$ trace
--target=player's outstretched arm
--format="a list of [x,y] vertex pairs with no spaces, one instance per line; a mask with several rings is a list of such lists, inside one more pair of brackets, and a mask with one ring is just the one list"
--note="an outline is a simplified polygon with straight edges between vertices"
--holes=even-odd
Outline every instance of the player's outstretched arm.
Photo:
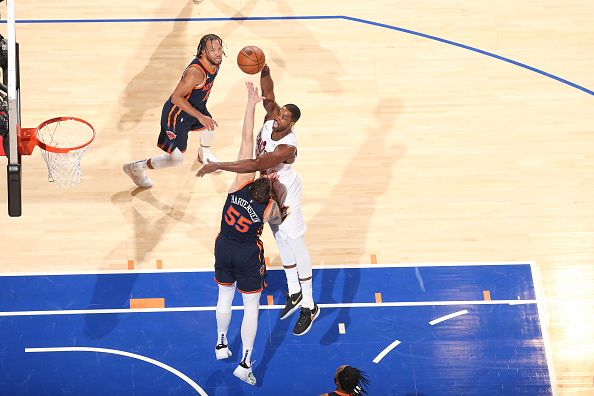
[[[254,117],[256,104],[263,99],[258,94],[258,88],[254,86],[252,82],[246,82],[248,97],[243,123],[242,138],[238,156],[238,160],[253,159],[254,145],[253,131],[254,129]],[[254,172],[237,175],[234,182],[231,186],[229,192],[234,192],[246,183],[253,180],[255,176]]]
[[255,159],[249,159],[232,162],[214,162],[204,165],[198,172],[196,176],[200,177],[218,170],[221,170],[238,173],[249,173],[266,170],[274,167],[290,159],[295,157],[296,151],[296,147],[288,145],[279,145],[273,152],[264,154]]
[[206,77],[203,71],[194,67],[189,67],[185,72],[182,78],[176,87],[171,97],[173,104],[179,107],[184,111],[194,117],[209,130],[214,130],[218,125],[218,123],[210,117],[203,114],[193,107],[186,98],[192,91],[195,87],[199,87],[205,83]]
[[265,65],[261,72],[260,82],[262,90],[262,95],[265,99],[263,100],[263,104],[266,111],[266,120],[274,119],[280,110],[280,106],[276,103],[274,93],[274,83],[270,74],[270,70],[268,66],[269,65]]

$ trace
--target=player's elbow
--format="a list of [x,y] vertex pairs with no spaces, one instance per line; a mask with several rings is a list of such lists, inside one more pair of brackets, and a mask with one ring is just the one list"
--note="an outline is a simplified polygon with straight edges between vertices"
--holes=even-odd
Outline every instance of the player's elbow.
[[173,93],[171,97],[171,101],[174,105],[179,106],[180,106],[181,101],[184,99],[181,95]]

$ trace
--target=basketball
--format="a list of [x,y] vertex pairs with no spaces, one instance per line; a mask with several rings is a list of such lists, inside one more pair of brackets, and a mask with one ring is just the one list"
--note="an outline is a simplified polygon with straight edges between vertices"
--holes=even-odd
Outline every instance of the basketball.
[[244,73],[249,74],[255,74],[261,71],[265,64],[265,56],[263,52],[259,47],[253,46],[245,46],[238,54],[237,59],[237,63],[239,67]]

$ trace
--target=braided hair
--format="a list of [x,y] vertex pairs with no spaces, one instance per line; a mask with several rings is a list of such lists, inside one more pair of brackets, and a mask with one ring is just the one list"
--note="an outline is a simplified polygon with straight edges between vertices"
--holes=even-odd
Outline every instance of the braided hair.
[[365,373],[356,368],[350,366],[346,366],[337,374],[337,381],[342,390],[346,392],[352,393],[354,395],[366,395],[367,391],[366,389],[370,382]]
[[212,34],[205,34],[200,40],[197,49],[196,58],[200,58],[206,48],[206,43],[209,41],[218,41],[222,47],[223,42],[222,40],[218,35]]

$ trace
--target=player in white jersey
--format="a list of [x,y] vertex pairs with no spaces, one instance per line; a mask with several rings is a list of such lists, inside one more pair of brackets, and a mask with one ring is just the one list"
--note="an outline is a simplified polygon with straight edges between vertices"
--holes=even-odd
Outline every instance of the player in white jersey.
[[295,104],[287,104],[281,108],[275,101],[273,80],[270,75],[269,67],[265,66],[261,73],[261,83],[264,108],[267,112],[264,124],[257,137],[256,159],[249,159],[232,162],[214,162],[204,165],[196,175],[200,177],[218,170],[222,170],[239,173],[248,173],[259,171],[273,180],[273,190],[280,205],[288,208],[290,214],[280,226],[271,225],[279,250],[288,285],[287,303],[281,313],[281,319],[287,318],[301,306],[300,316],[293,330],[294,335],[304,335],[309,331],[320,310],[313,300],[312,281],[312,264],[304,239],[306,228],[301,209],[301,181],[299,175],[292,167],[297,155],[297,140],[293,127],[300,117],[300,110]]

